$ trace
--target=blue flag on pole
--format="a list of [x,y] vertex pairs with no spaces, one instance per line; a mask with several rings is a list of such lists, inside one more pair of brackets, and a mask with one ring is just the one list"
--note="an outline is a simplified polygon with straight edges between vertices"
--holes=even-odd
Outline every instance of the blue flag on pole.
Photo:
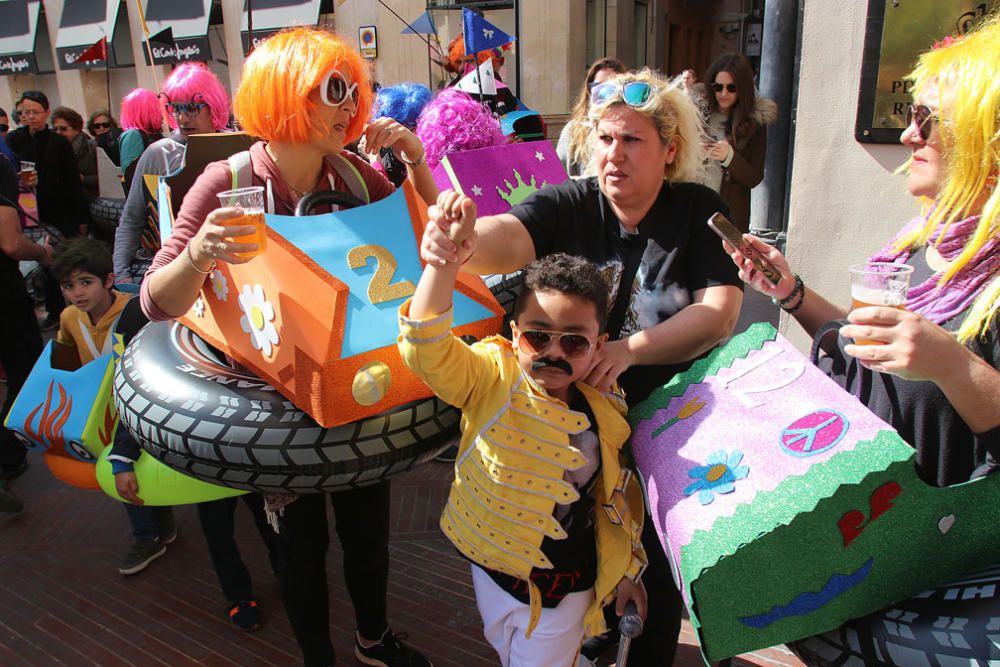
[[425,11],[422,15],[410,23],[400,34],[421,34],[432,35],[436,34],[436,28],[431,15],[429,11]]
[[506,33],[487,21],[481,16],[467,8],[463,8],[463,29],[465,49],[465,55],[469,56],[484,51],[502,46],[514,40],[514,37]]

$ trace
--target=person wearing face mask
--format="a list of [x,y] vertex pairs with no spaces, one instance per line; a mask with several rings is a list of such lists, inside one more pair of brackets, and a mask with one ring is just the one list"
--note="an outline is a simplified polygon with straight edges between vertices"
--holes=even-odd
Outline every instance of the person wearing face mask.
[[166,106],[167,114],[172,131],[170,135],[149,145],[135,162],[134,174],[116,232],[114,247],[114,269],[117,282],[140,282],[152,256],[159,248],[159,225],[157,209],[145,186],[145,175],[172,175],[183,168],[188,136],[221,131],[227,126],[229,115],[229,100],[225,89],[208,67],[200,63],[185,63],[175,69],[163,83],[161,96]]
[[[346,192],[364,189],[372,202],[393,194],[394,186],[359,156],[344,150],[346,145],[363,138],[369,152],[390,148],[407,169],[407,178],[426,201],[436,200],[437,190],[425,160],[424,147],[414,133],[387,116],[368,123],[373,98],[366,61],[342,39],[329,30],[301,27],[280,32],[263,41],[246,60],[234,103],[235,118],[248,134],[262,139],[240,156],[249,160],[252,185],[264,187],[266,212],[290,216],[307,192],[331,190]],[[278,529],[279,572],[286,610],[307,667],[325,667],[336,662],[331,641],[326,563],[329,542],[326,503],[331,502],[344,555],[344,575],[355,613],[355,655],[365,664],[398,667],[427,667],[431,663],[392,632],[387,621],[388,548],[390,492],[389,481],[337,493],[269,496],[266,502]],[[144,311],[153,321],[174,318],[190,310],[217,263],[245,263],[258,245],[235,240],[254,231],[253,226],[225,225],[228,220],[242,215],[241,209],[219,208],[217,194],[233,188],[234,170],[227,160],[209,164],[186,195],[170,236],[152,261],[140,294]]]
[[763,180],[766,152],[766,126],[777,119],[777,106],[773,101],[758,96],[755,89],[752,68],[746,57],[740,54],[724,54],[715,60],[706,73],[704,83],[693,86],[694,95],[707,103],[707,131],[710,140],[706,146],[708,157],[705,183],[719,192],[730,207],[732,223],[743,232],[749,230],[750,214],[750,191]]

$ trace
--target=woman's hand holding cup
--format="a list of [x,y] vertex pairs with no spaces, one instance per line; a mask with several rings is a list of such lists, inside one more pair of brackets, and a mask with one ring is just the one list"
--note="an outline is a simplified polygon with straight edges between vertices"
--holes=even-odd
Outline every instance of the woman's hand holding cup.
[[238,243],[235,238],[254,234],[258,229],[253,225],[228,225],[227,221],[243,217],[244,211],[239,208],[228,207],[216,209],[209,214],[205,222],[189,242],[191,258],[196,267],[207,271],[214,260],[234,264],[242,264],[253,258],[247,255],[258,250],[258,243]]

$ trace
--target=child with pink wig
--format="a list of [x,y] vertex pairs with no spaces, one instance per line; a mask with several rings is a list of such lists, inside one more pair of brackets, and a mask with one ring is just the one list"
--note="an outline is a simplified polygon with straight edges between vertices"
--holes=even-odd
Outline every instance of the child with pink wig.
[[427,164],[433,170],[447,153],[456,152],[501,145],[508,143],[499,123],[483,106],[466,93],[453,88],[448,88],[439,92],[424,109],[417,122],[416,133],[425,147]]
[[121,126],[125,130],[118,140],[120,163],[123,174],[123,186],[127,197],[135,171],[135,163],[143,152],[153,143],[162,138],[163,115],[160,100],[154,91],[143,88],[136,88],[122,99],[120,116]]

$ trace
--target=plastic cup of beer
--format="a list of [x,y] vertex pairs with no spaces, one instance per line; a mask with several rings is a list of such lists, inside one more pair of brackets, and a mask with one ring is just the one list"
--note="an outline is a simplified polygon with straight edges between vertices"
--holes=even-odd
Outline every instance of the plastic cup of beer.
[[20,175],[22,183],[26,185],[34,185],[30,183],[36,172],[36,167],[35,162],[29,161],[20,161]]
[[[852,309],[874,306],[886,307],[904,310],[913,266],[884,262],[869,262],[850,266],[852,303]],[[860,345],[881,344],[879,340],[856,339],[855,343]]]
[[266,248],[266,231],[263,186],[252,186],[217,193],[222,207],[243,209],[242,216],[227,219],[224,223],[228,226],[240,226],[251,225],[255,227],[255,231],[250,234],[232,237],[235,243],[255,243],[259,246],[255,251],[239,253],[240,257],[251,258],[264,252]]

